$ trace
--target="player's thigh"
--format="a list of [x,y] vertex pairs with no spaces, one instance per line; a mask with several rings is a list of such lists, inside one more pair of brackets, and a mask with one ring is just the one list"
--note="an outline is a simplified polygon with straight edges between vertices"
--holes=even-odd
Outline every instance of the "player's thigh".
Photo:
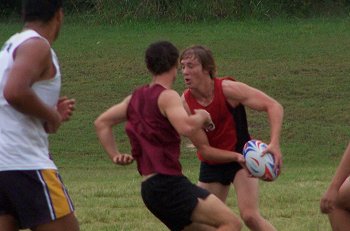
[[13,216],[9,215],[0,215],[0,230],[3,231],[17,231],[19,230],[16,219]]
[[222,201],[212,194],[211,194],[205,199],[199,199],[199,201],[197,205],[193,211],[192,214],[191,218],[193,222],[196,222],[209,225],[212,226],[217,227],[223,224],[234,223],[240,224],[239,220],[234,214]]
[[211,183],[207,183],[201,182],[199,181],[197,184],[198,186],[207,190],[211,193],[218,197],[221,201],[226,202],[226,198],[227,198],[230,186],[231,185],[224,185],[220,183],[215,182]]
[[344,182],[341,187],[340,187],[338,196],[337,203],[340,207],[350,211],[350,177],[348,177]]
[[243,170],[238,171],[235,178],[233,183],[235,188],[237,199],[238,206],[241,212],[248,209],[251,210],[257,210],[259,205],[258,206],[259,196],[259,179],[252,177],[250,177],[246,170],[242,169]]
[[33,231],[79,231],[79,225],[74,213],[71,213],[67,215],[51,222],[49,223],[40,225],[31,229]]

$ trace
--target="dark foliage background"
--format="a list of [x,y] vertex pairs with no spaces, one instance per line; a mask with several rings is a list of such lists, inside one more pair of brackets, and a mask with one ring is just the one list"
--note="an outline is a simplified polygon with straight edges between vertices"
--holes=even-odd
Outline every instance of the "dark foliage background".
[[[350,8],[350,0],[247,0],[65,0],[64,3],[66,14],[85,21],[87,18],[91,21],[102,23],[114,23],[133,20],[139,21],[152,20],[159,20],[170,21],[175,20],[187,22],[227,19],[233,19],[238,20],[247,18],[262,19],[287,18],[333,17],[334,16],[349,17]],[[0,19],[7,19],[18,18],[21,6],[21,0],[0,0]]]

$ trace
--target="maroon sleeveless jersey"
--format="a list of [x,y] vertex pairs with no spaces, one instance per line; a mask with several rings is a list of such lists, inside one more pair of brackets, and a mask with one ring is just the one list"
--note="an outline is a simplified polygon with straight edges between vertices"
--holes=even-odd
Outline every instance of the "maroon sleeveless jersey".
[[138,170],[141,175],[147,175],[153,173],[158,173],[170,175],[182,175],[181,166],[179,161],[180,151],[180,136],[165,116],[160,111],[158,105],[158,97],[166,89],[162,86],[157,84],[152,86],[147,85],[136,89],[133,93],[127,109],[127,121],[125,129],[130,141],[133,156],[137,163]]

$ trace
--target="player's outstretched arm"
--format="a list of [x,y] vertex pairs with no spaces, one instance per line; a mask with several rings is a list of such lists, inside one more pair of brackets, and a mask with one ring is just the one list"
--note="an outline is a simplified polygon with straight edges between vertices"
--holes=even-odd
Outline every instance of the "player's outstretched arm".
[[244,165],[245,161],[245,160],[242,154],[235,152],[221,149],[210,146],[209,143],[208,139],[204,131],[201,129],[202,130],[198,130],[190,136],[188,137],[195,146],[200,153],[203,158],[208,161],[212,161],[220,163],[228,163],[234,161]]
[[127,117],[127,109],[131,96],[127,96],[123,101],[118,104],[113,106],[104,112],[96,119],[94,123],[96,132],[100,142],[112,161],[117,164],[124,165],[129,164],[133,162],[133,157],[128,154],[123,154],[119,152],[115,139],[113,132],[113,127],[125,121]]
[[274,99],[263,92],[259,90],[240,82],[230,81],[223,81],[222,85],[224,94],[231,105],[234,106],[238,105],[239,103],[244,105],[254,110],[259,111],[265,111],[268,115],[270,127],[270,142],[267,147],[266,152],[270,152],[274,155],[275,163],[275,168],[281,169],[282,165],[282,154],[280,148],[280,137],[282,126],[284,111],[282,105]]
[[194,115],[188,115],[183,106],[179,95],[176,91],[168,89],[162,92],[158,99],[158,105],[160,110],[163,115],[167,117],[170,122],[180,135],[186,136],[188,137],[192,135],[197,130],[207,125],[211,122],[210,114],[206,111],[201,109],[196,111]]
[[[208,161],[212,161],[222,163],[226,163],[234,161],[241,163],[239,164],[244,164],[245,162],[244,157],[239,153],[215,148],[209,145],[209,142],[207,137],[203,129],[199,129],[190,136],[189,137],[192,143],[196,146],[197,150],[201,153],[201,155],[204,159]],[[187,103],[186,104],[183,94],[181,98],[183,106],[188,115],[192,114],[191,113]]]

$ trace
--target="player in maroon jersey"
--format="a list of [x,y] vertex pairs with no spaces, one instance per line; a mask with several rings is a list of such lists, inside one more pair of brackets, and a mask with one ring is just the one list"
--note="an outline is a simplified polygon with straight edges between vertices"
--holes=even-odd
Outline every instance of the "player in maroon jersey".
[[[152,79],[150,83],[138,88],[120,103],[110,108],[96,119],[95,123],[96,131],[102,145],[114,163],[123,165],[132,163],[136,159],[138,170],[143,179],[141,186],[141,192],[143,200],[148,209],[171,230],[199,230],[198,226],[205,224],[211,230],[241,230],[241,224],[239,220],[225,204],[208,191],[193,184],[183,175],[179,160],[180,152],[180,135],[191,137],[198,130],[209,125],[211,121],[209,113],[201,109],[195,110],[193,115],[188,115],[182,104],[180,96],[172,87],[177,74],[178,59],[179,55],[177,48],[169,42],[161,41],[150,45],[146,52],[145,60]],[[126,121],[126,131],[132,147],[132,155],[121,153],[116,145],[112,129],[114,125],[119,124]]]

